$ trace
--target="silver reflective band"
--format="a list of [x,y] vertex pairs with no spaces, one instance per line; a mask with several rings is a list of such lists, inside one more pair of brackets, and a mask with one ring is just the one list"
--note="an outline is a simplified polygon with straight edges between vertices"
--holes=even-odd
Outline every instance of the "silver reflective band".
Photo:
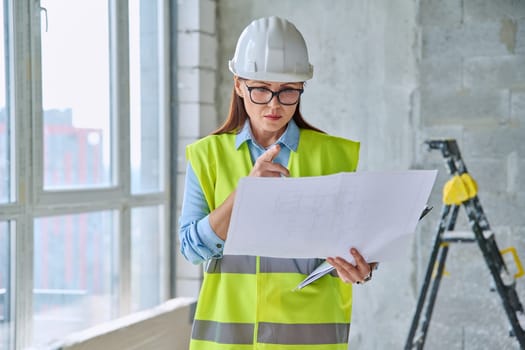
[[200,320],[194,320],[192,332],[192,339],[208,341],[225,344],[253,344],[253,337],[254,325],[250,323],[228,323]]
[[[278,258],[260,257],[260,273],[292,273],[309,274],[324,261],[321,259],[296,259]],[[244,256],[226,255],[219,259],[212,259],[208,261],[205,269],[207,273],[233,273],[256,274],[256,257],[252,256]],[[336,272],[333,276],[337,277]]]
[[252,256],[245,256],[241,255],[237,256],[233,255],[225,255],[220,259],[212,259],[208,261],[205,269],[207,273],[233,273],[256,274],[256,257]]
[[296,344],[300,345],[313,344],[336,344],[347,343],[350,328],[350,324],[344,323],[309,324],[286,324],[266,323],[260,322],[258,330],[258,343],[285,344],[291,345]]
[[[258,337],[257,342],[271,344],[303,345],[314,344],[343,344],[348,342],[350,324],[342,323],[310,324],[286,324],[270,323],[260,322],[258,329]],[[253,335],[254,325],[249,323],[229,323],[200,320],[195,320],[192,333],[192,339],[198,340],[209,341],[225,344],[253,344]]]
[[283,272],[288,273],[292,273],[309,274],[322,263],[323,259],[296,259],[278,258],[260,257],[260,273],[281,273]]

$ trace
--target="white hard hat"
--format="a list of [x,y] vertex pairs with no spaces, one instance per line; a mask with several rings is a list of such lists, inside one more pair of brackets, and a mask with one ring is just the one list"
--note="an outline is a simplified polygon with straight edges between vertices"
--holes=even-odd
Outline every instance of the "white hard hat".
[[313,67],[309,62],[307,49],[304,38],[294,25],[285,19],[273,16],[252,21],[243,31],[238,40],[234,56],[229,62],[229,68],[232,73],[242,78],[265,81],[282,82],[301,82],[313,78]]

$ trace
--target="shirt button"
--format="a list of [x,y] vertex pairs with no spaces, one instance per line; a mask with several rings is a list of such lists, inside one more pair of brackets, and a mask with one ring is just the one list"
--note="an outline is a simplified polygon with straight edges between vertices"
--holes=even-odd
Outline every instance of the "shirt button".
[[217,248],[222,248],[222,244],[219,243],[217,244],[216,245]]

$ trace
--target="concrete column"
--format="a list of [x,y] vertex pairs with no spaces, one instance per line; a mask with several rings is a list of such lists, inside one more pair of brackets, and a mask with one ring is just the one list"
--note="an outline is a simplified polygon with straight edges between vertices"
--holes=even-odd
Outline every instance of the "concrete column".
[[[178,153],[179,163],[177,167],[179,171],[176,181],[177,189],[180,198],[176,198],[178,213],[182,204],[186,166],[185,155],[185,146],[208,134],[217,127],[217,116],[215,106],[215,97],[217,66],[217,40],[215,16],[216,8],[216,2],[211,0],[178,0],[178,86],[179,106],[178,114],[179,118],[178,149],[173,151]],[[186,261],[177,248],[176,267],[176,296],[198,297],[202,273],[202,266],[194,266]],[[178,216],[175,221],[178,226]]]

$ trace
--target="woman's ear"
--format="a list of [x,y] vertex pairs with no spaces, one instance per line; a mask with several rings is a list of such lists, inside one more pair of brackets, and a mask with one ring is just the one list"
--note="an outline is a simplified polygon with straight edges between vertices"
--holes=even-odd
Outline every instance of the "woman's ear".
[[240,98],[243,98],[244,96],[244,91],[242,88],[242,83],[241,85],[242,80],[237,76],[235,76],[234,79],[234,85],[235,91]]

